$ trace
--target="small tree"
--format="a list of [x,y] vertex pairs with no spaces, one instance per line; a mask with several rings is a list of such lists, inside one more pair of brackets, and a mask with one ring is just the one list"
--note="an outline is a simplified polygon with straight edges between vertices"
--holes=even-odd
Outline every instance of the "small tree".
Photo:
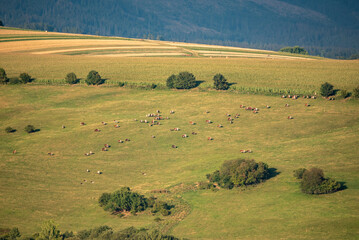
[[7,127],[6,129],[5,127],[5,131],[8,133],[11,133],[16,131],[16,129],[14,129],[11,127]]
[[194,88],[196,85],[196,81],[195,77],[192,73],[186,72],[183,72],[179,73],[174,84],[174,87],[178,89],[187,89]]
[[226,79],[222,74],[219,73],[217,74],[213,77],[214,84],[214,88],[218,90],[227,90],[229,87],[229,85]]
[[353,95],[355,98],[359,98],[359,85],[357,88],[353,89]]
[[75,73],[71,72],[72,73],[68,73],[65,78],[65,81],[70,84],[76,84],[80,81],[79,80],[76,75]]
[[58,230],[58,226],[51,220],[50,221],[44,222],[42,226],[41,231],[39,234],[39,237],[35,240],[58,240],[62,239],[60,234],[60,230]]
[[21,237],[21,235],[19,229],[16,227],[15,227],[11,229],[8,235],[9,236],[9,240],[16,240],[16,239]]
[[25,127],[25,131],[28,133],[36,132],[35,131],[35,127],[32,125],[28,125]]
[[99,85],[103,83],[104,83],[104,81],[101,77],[97,71],[93,70],[89,72],[85,81],[88,85]]
[[32,79],[30,75],[26,73],[21,73],[19,77],[21,82],[25,84],[29,82],[31,82]]
[[7,77],[7,75],[4,69],[2,68],[0,68],[0,84],[6,84],[9,80]]
[[325,97],[327,97],[333,95],[334,91],[333,89],[334,87],[333,85],[327,82],[323,84],[322,83],[320,90],[320,94]]

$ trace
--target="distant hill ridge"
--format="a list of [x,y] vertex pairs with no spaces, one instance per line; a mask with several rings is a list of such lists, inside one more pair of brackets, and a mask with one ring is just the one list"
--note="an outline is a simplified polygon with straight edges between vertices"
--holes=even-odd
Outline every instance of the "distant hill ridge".
[[20,27],[55,31],[143,38],[158,39],[226,45],[274,50],[278,50],[282,47],[298,45],[306,48],[313,55],[320,55],[333,58],[346,57],[359,52],[359,2],[355,0],[270,0],[184,0],[178,1],[156,0],[109,0],[103,1],[89,0],[85,1],[69,0],[50,0],[44,1],[32,0],[14,1],[0,0],[0,4],[7,8],[0,8],[0,18],[6,26]]

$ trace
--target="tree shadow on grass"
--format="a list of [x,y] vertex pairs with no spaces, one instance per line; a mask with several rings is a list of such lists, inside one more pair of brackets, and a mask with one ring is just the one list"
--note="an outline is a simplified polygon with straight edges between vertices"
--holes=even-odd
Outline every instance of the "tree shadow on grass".
[[32,132],[37,132],[42,131],[40,129],[36,129]]
[[195,87],[197,87],[204,82],[206,81],[195,81]]
[[269,172],[268,176],[266,180],[273,178],[280,174],[282,172],[278,172],[276,168],[269,168],[268,171]]
[[341,182],[337,182],[342,186],[337,190],[340,191],[344,190],[348,188],[346,185],[346,182],[342,181],[339,181]]
[[238,84],[234,82],[232,83],[228,83],[229,87],[230,86]]

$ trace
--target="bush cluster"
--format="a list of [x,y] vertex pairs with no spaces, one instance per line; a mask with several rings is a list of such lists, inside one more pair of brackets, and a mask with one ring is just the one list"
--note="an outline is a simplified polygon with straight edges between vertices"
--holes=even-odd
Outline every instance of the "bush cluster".
[[4,69],[2,68],[0,68],[0,83],[2,84],[6,84],[9,80],[7,77],[7,75]]
[[286,52],[298,54],[302,54],[306,55],[308,54],[307,50],[304,49],[304,48],[297,46],[293,46],[295,47],[285,47],[279,50],[279,51],[284,52]]
[[152,213],[160,212],[164,216],[170,215],[170,211],[171,207],[166,203],[161,201],[157,201],[155,197],[145,198],[144,196],[134,192],[131,192],[130,188],[126,187],[122,187],[121,189],[112,193],[103,193],[100,197],[98,201],[100,206],[104,208],[104,210],[114,212],[121,212],[126,211],[130,212],[134,214],[138,212],[143,211],[148,208],[152,208]]
[[308,170],[304,168],[301,168],[294,171],[294,175],[297,179],[301,179],[301,190],[303,193],[312,194],[323,194],[332,193],[337,191],[341,189],[342,185],[333,179],[327,178],[324,177],[324,174],[322,169],[317,168],[313,168],[309,170]]
[[190,89],[196,87],[196,80],[195,76],[191,73],[187,72],[181,72],[177,75],[172,75],[167,79],[166,84],[168,88],[185,89]]
[[221,187],[231,189],[235,187],[245,186],[262,182],[263,181],[268,178],[270,174],[269,171],[268,165],[262,162],[257,163],[253,160],[236,159],[236,160],[225,161],[222,165],[221,169],[216,171],[211,174],[207,174],[207,179],[212,183],[217,183]]

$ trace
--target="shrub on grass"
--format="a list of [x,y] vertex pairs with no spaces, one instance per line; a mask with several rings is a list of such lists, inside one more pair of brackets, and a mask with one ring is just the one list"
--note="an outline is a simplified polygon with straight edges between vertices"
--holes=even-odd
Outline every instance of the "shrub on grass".
[[25,127],[25,131],[28,133],[36,132],[34,131],[36,130],[35,127],[33,125],[28,125]]
[[344,99],[350,96],[352,94],[346,90],[341,90],[340,93],[340,97]]
[[104,83],[104,81],[101,77],[97,71],[93,70],[89,72],[85,81],[88,85],[99,85]]
[[333,90],[334,86],[333,85],[327,82],[323,84],[322,83],[320,90],[320,94],[325,97],[326,97],[330,96],[334,94],[334,88]]
[[21,73],[19,77],[20,81],[24,84],[31,82],[32,79],[30,75],[26,73]]
[[128,84],[127,83],[127,82],[120,82],[118,83],[119,87],[123,87]]
[[177,75],[172,75],[167,79],[166,83],[167,87],[171,88],[182,89],[190,89],[196,87],[196,81],[195,77],[192,73],[186,72],[181,72]]
[[49,239],[54,240],[58,240],[62,239],[62,238],[60,234],[60,230],[58,230],[58,227],[52,220],[43,223],[43,224],[38,238],[35,239],[40,240],[44,240]]
[[359,86],[353,89],[353,95],[354,97],[359,99]]
[[231,189],[234,187],[247,186],[247,185],[256,184],[261,182],[268,178],[270,174],[269,171],[268,165],[262,162],[257,163],[253,160],[236,159],[236,160],[225,161],[222,165],[221,169],[216,171],[211,174],[207,174],[208,180],[212,183],[216,183],[220,186],[224,188]]
[[213,77],[214,84],[214,88],[217,90],[228,90],[229,86],[229,85],[226,79],[222,74],[219,73],[217,74]]
[[9,126],[10,127],[5,128],[5,130],[7,133],[11,133],[16,131],[16,129],[13,129],[13,128]]
[[0,68],[0,84],[6,84],[9,80],[7,77],[7,75],[4,69],[2,68]]
[[312,168],[312,169],[304,171],[302,178],[301,184],[301,188],[302,192],[309,194],[323,194],[330,193],[338,191],[341,187],[341,184],[332,179],[328,178],[325,178],[324,175],[323,170],[318,168]]
[[154,213],[160,212],[163,216],[167,216],[170,215],[170,209],[171,207],[166,203],[162,201],[156,201],[152,208],[151,212]]
[[75,73],[71,72],[72,73],[68,73],[65,78],[66,83],[71,84],[76,84],[80,81],[79,80],[76,75]]

